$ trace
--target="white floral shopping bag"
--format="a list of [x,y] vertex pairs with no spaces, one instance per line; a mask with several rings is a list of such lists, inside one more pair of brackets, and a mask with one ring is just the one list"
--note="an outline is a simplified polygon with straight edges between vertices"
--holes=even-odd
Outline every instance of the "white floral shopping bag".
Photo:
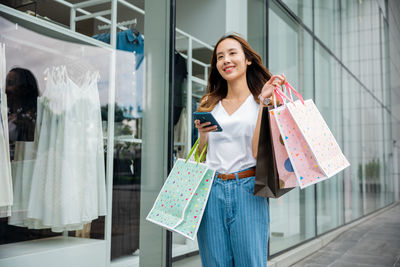
[[[311,99],[304,101],[302,97],[289,83],[285,84],[289,97],[279,90],[274,91],[283,103],[282,107],[278,107],[271,111],[275,118],[292,165],[299,185],[302,189],[306,187],[330,178],[350,165],[340,148],[324,119]],[[295,94],[299,100],[293,101],[291,92]],[[287,104],[285,99],[288,100]]]
[[[301,104],[299,100],[287,104],[287,107],[290,113],[304,137],[313,153],[318,164],[321,169],[327,177],[331,177],[348,167],[350,164],[342,152],[336,140],[312,99],[304,100],[304,104]],[[294,91],[293,87],[288,83],[285,83],[289,90]]]
[[199,162],[205,158],[206,146],[203,150],[199,158],[195,161],[188,160],[195,150],[198,145],[199,139],[192,148],[186,160],[182,159],[178,159],[175,163],[162,188],[153,206],[146,219],[167,229],[178,233],[192,240],[195,239],[207,202],[215,174],[215,171],[210,169],[204,164]]

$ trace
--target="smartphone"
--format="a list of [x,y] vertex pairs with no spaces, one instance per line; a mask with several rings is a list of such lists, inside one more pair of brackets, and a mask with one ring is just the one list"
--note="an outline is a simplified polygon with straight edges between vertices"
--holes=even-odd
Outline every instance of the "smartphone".
[[216,125],[217,127],[217,132],[221,132],[222,130],[222,128],[218,123],[213,115],[209,112],[196,112],[194,113],[193,114],[193,120],[200,120],[200,123],[209,122],[211,123],[208,127]]

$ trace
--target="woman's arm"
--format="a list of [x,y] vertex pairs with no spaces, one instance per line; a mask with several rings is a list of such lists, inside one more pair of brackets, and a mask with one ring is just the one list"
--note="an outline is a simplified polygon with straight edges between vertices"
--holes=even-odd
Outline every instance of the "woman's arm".
[[281,86],[286,80],[285,76],[282,73],[282,76],[278,75],[273,75],[267,83],[263,86],[262,91],[259,97],[261,101],[260,102],[260,107],[259,109],[257,121],[254,133],[252,140],[252,147],[253,157],[257,159],[258,148],[260,129],[262,115],[263,107],[266,107],[263,103],[265,98],[270,98],[272,95],[274,88]]
[[[199,143],[198,150],[196,150],[200,153],[202,152],[207,142],[208,138],[208,134],[205,134],[200,132]],[[199,154],[198,156],[200,156]]]
[[[195,151],[198,152],[200,154],[203,150],[208,140],[208,133],[214,131],[215,131],[219,128],[216,125],[207,127],[211,124],[210,122],[200,123],[200,120],[195,120],[195,127],[198,129],[199,133],[199,142],[198,149]],[[199,156],[201,155],[196,155]]]

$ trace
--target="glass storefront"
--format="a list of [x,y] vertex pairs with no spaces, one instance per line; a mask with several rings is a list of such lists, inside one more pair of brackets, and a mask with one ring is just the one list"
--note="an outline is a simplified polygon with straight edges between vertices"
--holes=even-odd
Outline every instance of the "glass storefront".
[[[270,55],[268,64],[272,71],[284,72],[293,82],[306,98],[312,97],[351,164],[349,168],[327,181],[316,185],[311,193],[312,205],[304,205],[304,197],[298,195],[294,190],[282,198],[271,202],[271,232],[270,255],[279,252],[283,249],[320,235],[387,205],[389,197],[393,200],[393,189],[386,186],[387,181],[393,181],[393,176],[383,168],[383,161],[390,162],[387,158],[391,153],[391,141],[389,137],[391,126],[387,111],[388,101],[381,98],[388,89],[387,76],[387,58],[384,51],[388,40],[384,38],[386,21],[382,11],[383,6],[379,6],[373,1],[312,1],[312,3],[299,5],[288,1],[271,1],[270,7],[269,30],[270,39],[269,44]],[[282,233],[280,238],[274,238],[274,208],[283,213],[279,204],[285,198],[293,197],[296,202],[300,203],[301,214],[310,208],[311,212],[307,220],[313,229],[310,234],[295,242],[291,242],[289,234]],[[296,212],[288,212],[287,216],[277,216],[282,221],[293,223]],[[305,60],[300,54],[305,54],[304,44],[307,40],[308,33],[311,33],[307,48],[311,50]],[[309,72],[297,62],[309,60]],[[291,68],[287,66],[281,67],[287,56],[291,58]],[[314,26],[309,17],[304,17],[308,6],[309,14],[313,13]],[[292,69],[297,70],[301,77],[296,85],[296,73],[289,73]],[[283,55],[272,52],[282,48],[286,51]],[[309,79],[309,85],[301,82]],[[279,247],[280,242],[288,244]],[[376,80],[380,81],[379,86]]]
[[[301,91],[305,99],[313,97],[313,84],[312,39],[310,34],[301,27],[275,2],[271,2],[269,13],[269,36],[275,42],[270,42],[269,49],[269,56],[268,65],[272,73],[284,73],[287,77],[291,77],[290,82],[295,88],[305,88]],[[314,198],[315,190],[314,185],[303,190],[296,188],[289,193],[278,199],[270,199],[271,232],[270,247],[270,254],[274,254],[279,252],[314,236],[315,236],[315,202]],[[282,49],[289,53],[279,53]],[[303,5],[303,9],[308,8]]]
[[[0,266],[24,266],[20,258],[32,253],[31,264],[39,264],[39,253],[45,252],[49,260],[43,262],[53,267],[62,253],[77,253],[81,256],[66,259],[63,266],[91,266],[120,265],[139,266],[139,255],[143,256],[142,265],[161,265],[165,258],[165,231],[143,221],[166,175],[164,145],[167,141],[159,137],[167,136],[167,128],[163,122],[168,120],[168,76],[162,76],[168,70],[169,54],[168,46],[169,10],[169,2],[148,3],[145,10],[143,1],[59,1],[28,3],[20,1],[10,1],[1,6],[0,42],[5,45],[5,54],[0,63],[4,64],[2,90],[2,113],[5,123],[4,131],[9,135],[7,139],[9,159],[2,166],[11,166],[10,178],[14,188],[10,190],[14,202],[9,213],[6,208],[0,221]],[[153,82],[152,75],[164,78]],[[159,98],[149,97],[150,93],[157,94]],[[143,163],[142,158],[152,158]],[[27,94],[31,100],[23,100]],[[2,150],[2,164],[5,158]],[[146,250],[152,255],[146,257]]]
[[[388,13],[385,4],[371,0],[298,1],[286,0],[221,0],[215,1],[175,0],[165,1],[117,0],[92,2],[56,0],[50,1],[8,1],[0,7],[0,43],[5,45],[5,65],[0,70],[2,116],[0,148],[1,179],[7,175],[12,184],[13,205],[0,206],[0,266],[22,266],[28,257],[33,264],[45,261],[50,265],[69,253],[64,266],[199,266],[197,242],[167,231],[145,220],[174,160],[185,157],[198,136],[191,117],[206,89],[212,49],[219,38],[228,33],[236,33],[248,40],[273,74],[284,73],[292,85],[307,99],[313,99],[350,163],[350,167],[328,180],[302,190],[297,188],[278,199],[270,199],[270,226],[269,257],[274,256],[393,203],[399,182],[396,176],[400,150],[395,144],[397,130],[392,128],[395,109],[391,84],[396,83],[392,68]],[[31,100],[20,101],[28,82]],[[42,252],[47,260],[39,260]],[[3,166],[11,166],[8,173]]]
[[[236,33],[247,39],[250,43],[265,60],[265,36],[266,2],[253,0],[228,2],[222,1],[211,1],[177,0],[176,5],[176,49],[175,60],[186,63],[186,68],[179,68],[179,64],[175,61],[175,81],[180,81],[182,76],[187,73],[181,86],[175,85],[174,89],[180,91],[174,93],[175,102],[182,105],[174,105],[174,132],[175,136],[174,149],[174,158],[186,158],[187,153],[197,139],[197,131],[192,122],[192,114],[197,108],[200,98],[205,94],[212,51],[215,43],[226,33]],[[175,261],[189,253],[198,252],[197,241],[191,241],[174,233],[173,240],[172,254]],[[253,16],[256,11],[257,16]]]
[[[254,6],[261,5],[260,1],[247,1],[247,19],[244,5],[241,12],[235,14],[233,5],[228,4],[203,2],[200,9],[199,3],[177,2],[177,28],[186,27],[187,31],[211,46],[220,36],[233,30],[247,37],[252,46],[262,55],[265,63],[272,73],[285,73],[295,87],[299,89],[305,98],[313,98],[347,157],[351,160],[351,166],[331,179],[303,190],[296,189],[278,199],[270,199],[271,229],[269,254],[272,256],[301,243],[330,231],[391,203],[388,199],[393,199],[392,189],[384,184],[394,178],[382,168],[383,160],[388,162],[386,151],[390,147],[388,114],[380,105],[370,94],[368,83],[373,77],[361,74],[374,65],[370,55],[371,51],[377,51],[374,43],[363,43],[361,52],[360,39],[369,34],[380,34],[384,36],[384,18],[375,3],[354,1],[299,1],[268,1],[267,16],[263,15],[261,8],[257,9],[258,17],[249,15]],[[378,12],[377,17],[382,20],[379,31],[372,29],[366,33],[360,24],[363,18],[373,25],[366,16]],[[187,88],[200,88],[200,91],[192,91],[192,97],[187,97],[189,90],[186,89],[186,105],[194,110],[200,95],[205,94],[205,84],[201,85]],[[186,241],[174,235],[174,256],[178,256]],[[189,79],[198,68],[198,78],[207,78],[202,69],[188,63]],[[263,29],[264,16],[268,20],[266,34],[251,35],[256,26],[259,31]],[[192,145],[195,138],[194,133],[186,135],[185,141],[180,140],[180,144]],[[211,49],[198,48],[198,50],[208,50],[205,57],[198,54],[198,59],[207,65]],[[233,29],[229,16],[233,14],[243,24]],[[212,19],[199,24],[205,13],[210,14]],[[208,28],[207,23],[213,23],[212,31],[207,31],[206,37],[203,28]],[[382,55],[386,41],[381,37],[380,51]],[[196,248],[196,244],[187,245],[190,252]],[[374,72],[379,80],[386,80],[385,76],[379,75]],[[386,67],[385,58],[380,57],[381,65]],[[190,28],[191,23],[203,26]],[[370,98],[368,104],[364,98]],[[187,46],[181,51],[186,52]]]
[[[341,72],[340,66],[334,58],[330,56],[328,52],[319,43],[315,42],[314,58],[315,68],[315,102],[334,136],[339,144],[342,144],[342,128],[341,124],[342,118],[340,95]],[[329,180],[325,182],[316,185],[317,197],[317,233],[320,234],[337,227],[343,223],[342,217],[343,205],[343,186],[342,173],[339,173]]]
[[[363,214],[363,199],[362,162],[361,131],[360,127],[361,115],[358,111],[361,107],[361,99],[359,98],[361,89],[356,80],[348,73],[344,70],[342,88],[349,91],[346,94],[342,92],[343,110],[343,135],[349,138],[345,138],[343,150],[351,163],[351,166],[344,171],[344,215],[346,223],[362,216]],[[351,87],[351,91],[347,89]]]
[[[317,184],[310,193],[311,205],[304,205],[304,198],[294,190],[282,198],[271,202],[271,240],[270,256],[286,248],[329,231],[372,212],[391,203],[388,199],[393,199],[393,189],[385,185],[393,181],[393,177],[387,170],[391,150],[391,125],[388,112],[389,101],[381,97],[389,91],[387,59],[387,19],[383,14],[384,6],[380,6],[374,1],[312,1],[308,4],[297,5],[291,1],[271,1],[270,7],[269,30],[270,39],[269,44],[270,55],[269,66],[272,71],[284,72],[293,82],[306,98],[312,97],[351,164],[346,170],[327,181]],[[282,233],[280,238],[274,238],[274,212],[275,208],[283,214],[280,203],[286,197],[298,202],[303,215],[310,208],[310,216],[306,219],[314,230],[297,241],[291,243],[290,234]],[[285,221],[293,223],[296,212],[288,212],[288,215],[277,215],[281,222]],[[311,50],[305,60],[300,54],[305,54],[304,44],[310,35],[307,48]],[[308,14],[314,13],[313,21],[303,16],[309,8]],[[294,68],[301,75],[296,85],[296,73],[289,73]],[[288,56],[291,60],[290,66],[281,67]],[[308,60],[310,67],[308,73],[302,62]],[[272,52],[284,48],[284,55]],[[304,84],[304,80],[309,80],[309,84]],[[281,242],[288,245],[278,246]]]

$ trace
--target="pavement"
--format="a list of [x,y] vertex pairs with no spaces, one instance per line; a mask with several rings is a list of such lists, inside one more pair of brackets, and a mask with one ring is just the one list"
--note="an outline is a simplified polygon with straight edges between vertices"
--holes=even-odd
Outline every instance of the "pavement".
[[400,267],[400,202],[381,213],[357,225],[342,233],[331,242],[314,253],[291,266],[302,267],[366,267],[370,266],[377,267]]

